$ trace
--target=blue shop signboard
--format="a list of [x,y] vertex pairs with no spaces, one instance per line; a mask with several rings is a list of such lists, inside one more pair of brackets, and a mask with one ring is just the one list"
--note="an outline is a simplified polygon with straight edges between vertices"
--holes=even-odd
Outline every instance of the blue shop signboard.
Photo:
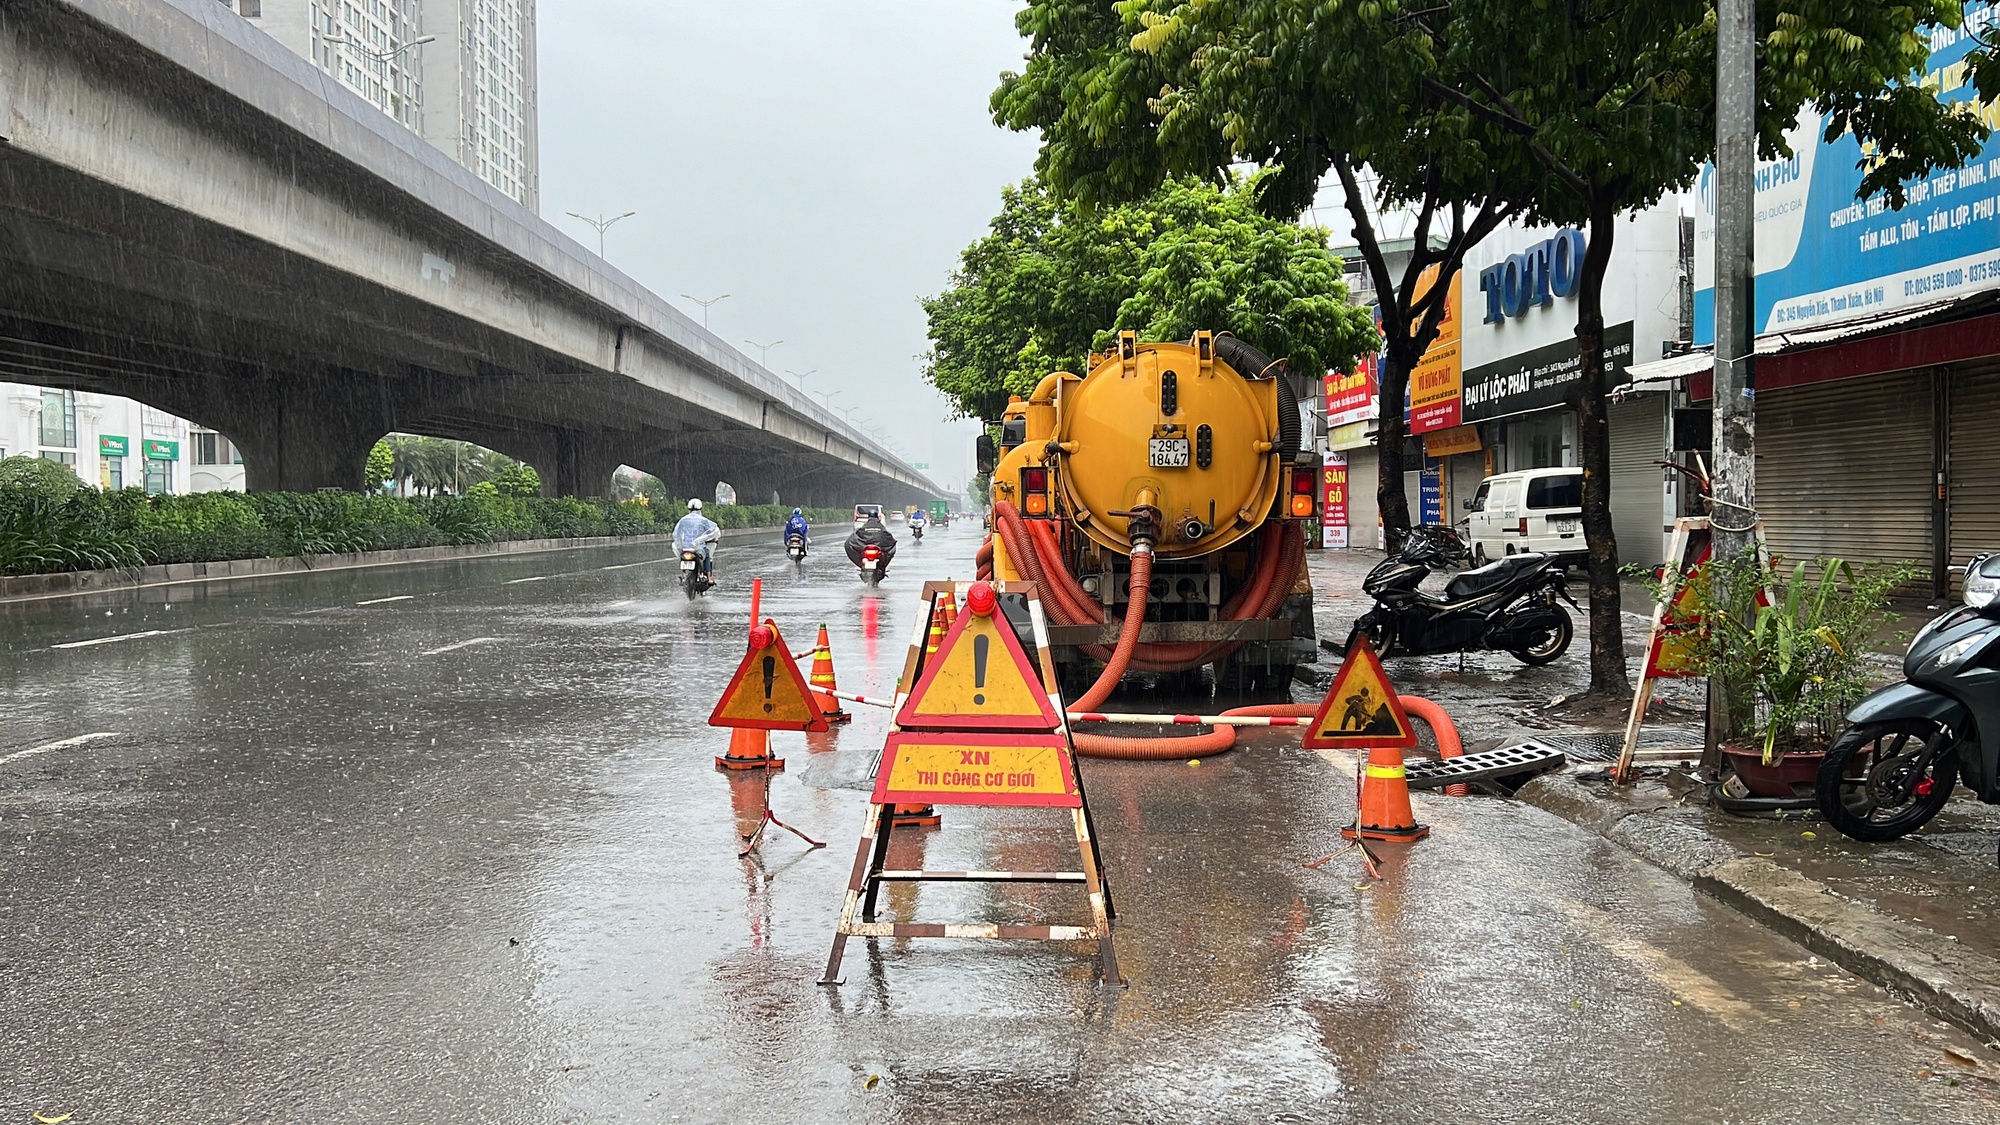
[[[1855,198],[1862,177],[1860,145],[1850,133],[1825,142],[1822,116],[1808,109],[1787,136],[1795,153],[1789,159],[1761,162],[1755,177],[1755,320],[1759,334],[1795,331],[1926,304],[2000,286],[2000,129],[1980,155],[1964,167],[1907,182],[1904,209],[1889,211],[1885,197]],[[2000,105],[1979,106],[1964,63],[1979,34],[2000,22],[2000,10],[1985,0],[1967,3],[1961,29],[1933,29],[1929,64],[1911,79],[1948,103],[1972,102],[1989,125],[2000,125]],[[1697,344],[1714,342],[1713,165],[1698,174],[1694,333]]]

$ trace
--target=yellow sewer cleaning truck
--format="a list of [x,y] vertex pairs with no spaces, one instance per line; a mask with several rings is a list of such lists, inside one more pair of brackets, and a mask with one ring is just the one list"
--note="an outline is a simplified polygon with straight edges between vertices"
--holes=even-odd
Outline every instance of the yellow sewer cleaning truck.
[[998,446],[982,436],[979,467],[992,473],[993,530],[978,552],[981,576],[1034,582],[1048,614],[1059,666],[1077,705],[1093,708],[1128,671],[1197,678],[1210,666],[1223,688],[1281,692],[1297,665],[1316,660],[1310,584],[1304,566],[1304,525],[1316,517],[1320,472],[1316,456],[1303,450],[1299,399],[1282,364],[1234,337],[1203,332],[1184,343],[1140,343],[1133,332],[1120,335],[1115,353],[1092,356],[1087,375],[1058,372],[1045,377],[1026,401],[1015,399],[1004,412]]

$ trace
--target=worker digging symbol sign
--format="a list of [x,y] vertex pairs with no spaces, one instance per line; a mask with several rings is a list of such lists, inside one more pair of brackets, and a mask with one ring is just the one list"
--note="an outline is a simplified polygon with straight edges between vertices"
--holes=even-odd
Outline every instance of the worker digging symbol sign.
[[[1428,828],[1414,821],[1402,751],[1418,745],[1415,729],[1375,652],[1364,637],[1357,637],[1301,743],[1305,749],[1366,749],[1369,758],[1362,770],[1356,821],[1341,832],[1350,839],[1417,840],[1428,834]],[[1373,871],[1374,862],[1363,844],[1363,857]]]

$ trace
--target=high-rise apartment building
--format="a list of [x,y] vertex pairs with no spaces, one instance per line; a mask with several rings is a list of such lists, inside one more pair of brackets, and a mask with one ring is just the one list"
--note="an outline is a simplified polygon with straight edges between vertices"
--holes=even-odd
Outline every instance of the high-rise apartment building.
[[538,210],[539,194],[534,0],[220,0],[228,6],[529,209]]

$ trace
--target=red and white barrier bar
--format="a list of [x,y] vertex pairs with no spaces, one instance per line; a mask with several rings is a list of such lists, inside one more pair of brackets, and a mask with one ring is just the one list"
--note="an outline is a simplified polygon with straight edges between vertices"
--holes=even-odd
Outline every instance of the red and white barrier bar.
[[878,707],[889,708],[895,706],[893,701],[840,691],[815,687],[810,690],[817,693],[830,695],[836,698],[861,704]]
[[1127,713],[1067,712],[1067,718],[1072,722],[1096,722],[1118,724],[1153,725],[1226,725],[1234,727],[1300,727],[1310,725],[1310,717],[1230,716],[1217,715],[1213,716],[1178,714],[1170,715]]
[[[1234,727],[1302,727],[1310,724],[1310,717],[1272,716],[1234,716],[1214,715],[1078,712],[1066,712],[1069,722],[1087,722],[1138,725],[1226,725]],[[812,690],[841,699],[866,705],[886,708],[894,706],[892,701],[836,690],[830,691],[817,688]]]

